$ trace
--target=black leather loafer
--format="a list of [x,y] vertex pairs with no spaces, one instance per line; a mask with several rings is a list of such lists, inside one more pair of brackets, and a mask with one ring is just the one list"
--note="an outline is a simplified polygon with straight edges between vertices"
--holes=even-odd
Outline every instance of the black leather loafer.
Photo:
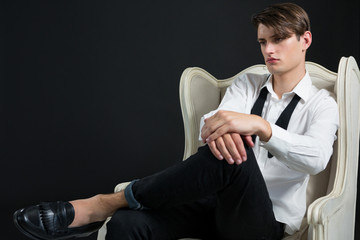
[[80,237],[84,237],[88,236],[99,229],[103,224],[105,222],[97,222],[79,227],[68,227],[73,221],[75,214],[73,206],[68,202],[57,201],[59,202],[42,203],[41,204],[21,209],[15,212],[13,218],[15,224],[20,231],[27,236],[33,239],[40,240],[61,240]]

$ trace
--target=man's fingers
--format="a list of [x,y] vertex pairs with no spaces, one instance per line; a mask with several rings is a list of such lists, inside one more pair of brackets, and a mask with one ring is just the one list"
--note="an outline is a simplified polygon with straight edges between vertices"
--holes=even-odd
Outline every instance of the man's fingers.
[[243,140],[242,141],[242,137],[239,135],[241,134],[233,133],[232,132],[231,136],[236,146],[238,151],[241,156],[241,160],[244,161],[248,160],[247,159],[247,155]]
[[223,134],[215,135],[217,136],[216,138],[208,139],[211,134],[212,134],[232,118],[230,114],[231,114],[231,112],[220,110],[212,116],[208,118],[204,119],[204,123],[205,123],[201,131],[201,137],[204,143],[206,142],[210,142],[216,139],[224,134],[225,132]]
[[248,135],[244,135],[246,136],[242,136],[245,143],[250,147],[254,147],[254,142],[252,140],[252,136]]
[[215,141],[211,141],[213,142],[208,143],[208,145],[213,155],[219,160],[223,160],[224,158],[220,152],[217,148]]
[[217,148],[220,152],[221,154],[226,160],[229,164],[233,164],[234,162],[234,160],[233,160],[231,155],[227,149],[223,139],[222,137],[218,137],[220,138],[216,139],[216,144]]
[[247,155],[246,157],[246,152],[242,138],[240,134],[234,133],[230,134],[225,134],[221,136],[214,141],[208,142],[208,145],[210,149],[213,154],[217,159],[221,160],[225,159],[229,164],[240,164],[244,161],[246,161]]
[[214,140],[219,138],[219,137],[224,135],[224,134],[228,132],[228,127],[226,125],[222,125],[224,126],[219,127],[216,131],[211,134],[206,138],[206,142],[209,142],[214,141]]
[[[231,159],[237,164],[241,164],[242,162],[242,160],[241,153],[239,153],[237,145],[230,134],[225,134],[223,137],[225,144],[226,147],[231,156]],[[241,142],[241,138],[239,135],[240,140]]]

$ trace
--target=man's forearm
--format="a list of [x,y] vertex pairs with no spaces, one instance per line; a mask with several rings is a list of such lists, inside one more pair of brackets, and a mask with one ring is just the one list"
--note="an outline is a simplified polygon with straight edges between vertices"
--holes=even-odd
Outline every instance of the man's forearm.
[[204,142],[210,142],[227,133],[237,133],[241,135],[258,135],[262,141],[267,141],[271,138],[272,132],[271,125],[267,121],[260,117],[256,115],[239,113],[228,111],[220,111],[213,116],[205,120],[205,125],[203,126],[201,136]]

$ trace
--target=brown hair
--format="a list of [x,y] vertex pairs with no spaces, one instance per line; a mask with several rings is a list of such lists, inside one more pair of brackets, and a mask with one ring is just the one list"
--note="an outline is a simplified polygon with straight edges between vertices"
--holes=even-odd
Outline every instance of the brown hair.
[[268,27],[272,27],[277,35],[283,38],[287,38],[291,36],[291,34],[295,33],[299,41],[301,35],[303,35],[306,31],[310,31],[310,21],[308,16],[304,9],[297,5],[293,3],[281,3],[272,5],[266,8],[262,11],[252,16],[252,23],[257,29],[260,23]]

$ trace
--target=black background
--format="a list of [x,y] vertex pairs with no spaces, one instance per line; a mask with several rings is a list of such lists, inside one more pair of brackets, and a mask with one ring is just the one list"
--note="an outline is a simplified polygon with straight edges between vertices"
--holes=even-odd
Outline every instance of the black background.
[[[111,192],[117,183],[150,174],[182,160],[184,136],[178,93],[179,78],[186,67],[195,66],[202,67],[218,78],[228,78],[248,66],[263,62],[256,39],[256,32],[250,22],[251,15],[276,1],[237,1],[233,0],[217,1],[194,0],[170,1],[163,0],[159,1],[2,1],[1,42],[0,130],[1,198],[1,239],[26,239],[15,228],[12,222],[12,214],[16,209],[42,201],[67,200],[86,197],[99,193]],[[359,1],[343,0],[332,3],[323,0],[319,1],[295,1],[309,13],[312,22],[313,42],[306,59],[318,63],[335,72],[341,56],[354,56],[359,62]],[[86,239],[96,239],[94,235]]]

